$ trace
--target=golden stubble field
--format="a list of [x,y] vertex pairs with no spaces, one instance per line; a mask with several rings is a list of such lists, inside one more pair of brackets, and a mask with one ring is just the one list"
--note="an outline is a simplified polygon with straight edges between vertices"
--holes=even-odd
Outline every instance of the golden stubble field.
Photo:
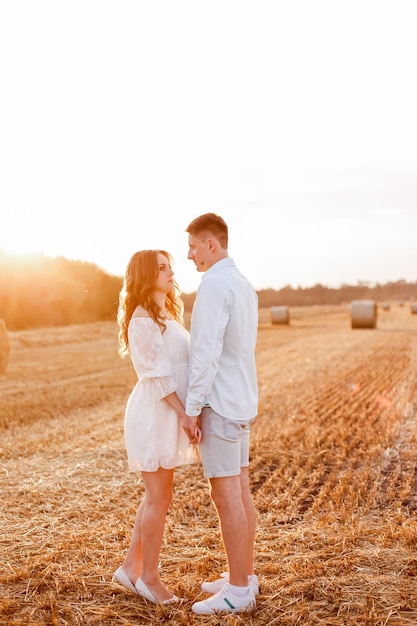
[[168,515],[161,561],[163,580],[184,600],[176,607],[155,606],[112,585],[111,576],[121,562],[129,540],[136,508],[143,492],[140,477],[127,472],[123,433],[123,406],[136,379],[129,361],[117,357],[117,325],[111,322],[9,333],[11,349],[8,371],[0,380],[1,475],[0,625],[195,625],[349,625],[396,626],[417,624],[417,317],[393,302],[390,311],[378,311],[378,329],[350,329],[349,306],[293,309],[290,326],[271,326],[268,310],[261,310],[257,354],[260,391],[259,415],[253,427],[251,455],[252,487],[258,514],[256,569],[262,586],[256,609],[252,615],[202,617],[191,614],[191,602],[204,596],[198,587],[203,579],[220,573],[225,566],[215,514],[199,464],[177,470],[174,503]]

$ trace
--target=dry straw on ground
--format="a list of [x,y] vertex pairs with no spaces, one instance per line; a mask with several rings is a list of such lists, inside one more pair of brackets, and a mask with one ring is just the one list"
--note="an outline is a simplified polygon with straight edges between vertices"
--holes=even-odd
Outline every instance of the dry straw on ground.
[[0,375],[4,374],[7,368],[9,357],[9,353],[10,349],[7,331],[4,321],[0,319]]
[[127,473],[123,434],[123,406],[135,379],[129,362],[117,356],[116,329],[113,323],[10,333],[11,349],[8,373],[0,379],[1,464],[0,623],[14,626],[75,625],[241,625],[405,626],[417,623],[417,439],[417,318],[396,305],[381,314],[377,330],[351,330],[348,307],[320,307],[294,311],[291,326],[273,327],[265,310],[261,312],[257,358],[260,389],[260,411],[252,432],[252,488],[258,513],[256,566],[262,588],[254,614],[203,618],[190,613],[191,602],[202,597],[199,582],[222,571],[225,565],[217,521],[199,464],[177,470],[174,502],[168,516],[161,561],[163,581],[184,600],[176,607],[155,606],[112,585],[111,578],[127,548],[137,504],[143,492],[140,477]]

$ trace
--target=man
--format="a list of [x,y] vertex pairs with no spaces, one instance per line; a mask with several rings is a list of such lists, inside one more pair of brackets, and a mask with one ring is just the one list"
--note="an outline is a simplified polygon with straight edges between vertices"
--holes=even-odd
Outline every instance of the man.
[[218,514],[229,570],[220,580],[202,583],[202,589],[215,595],[192,605],[193,613],[208,615],[218,612],[230,613],[252,610],[256,604],[255,597],[259,590],[257,578],[253,570],[253,559],[256,519],[255,509],[249,487],[249,442],[250,424],[257,415],[258,394],[255,355],[258,320],[258,303],[256,291],[237,268],[233,259],[228,257],[228,226],[221,217],[211,212],[195,218],[187,228],[189,249],[188,259],[193,260],[198,272],[204,272],[192,312],[190,350],[190,374],[183,427],[191,442],[198,443],[205,477],[210,481],[211,495]]

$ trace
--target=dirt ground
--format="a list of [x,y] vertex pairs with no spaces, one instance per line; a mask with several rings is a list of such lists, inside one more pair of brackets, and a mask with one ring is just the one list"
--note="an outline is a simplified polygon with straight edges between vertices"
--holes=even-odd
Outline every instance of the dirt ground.
[[260,396],[259,414],[251,430],[251,484],[258,515],[256,566],[261,589],[253,614],[201,618],[190,613],[192,602],[205,596],[200,590],[200,581],[215,577],[226,568],[217,521],[200,464],[177,469],[174,501],[168,516],[161,558],[162,579],[183,601],[176,607],[155,606],[113,585],[110,581],[128,546],[135,513],[143,491],[140,475],[128,473],[123,436],[123,409],[136,378],[129,360],[117,356],[117,326],[111,322],[9,333],[10,355],[7,373],[0,378],[0,472],[1,490],[0,545],[0,624],[19,626],[68,625],[143,625],[246,624],[250,625],[403,626],[417,624],[417,315],[411,315],[409,304],[392,303],[388,311],[380,307],[376,329],[351,329],[349,306],[291,309],[290,325],[271,325],[268,309],[260,311],[257,357]]

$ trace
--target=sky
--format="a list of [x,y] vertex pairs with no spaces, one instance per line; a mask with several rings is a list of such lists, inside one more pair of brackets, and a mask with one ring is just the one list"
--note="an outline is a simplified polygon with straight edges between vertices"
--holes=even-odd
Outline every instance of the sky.
[[11,0],[0,5],[0,250],[21,254],[37,252],[95,263],[107,272],[121,276],[133,252],[143,248],[162,248],[172,253],[177,282],[186,294],[196,290],[201,278],[187,257],[187,224],[208,210],[222,215],[229,225],[229,253],[257,289],[349,284],[417,280],[417,92],[415,85],[417,49],[415,0],[70,0]]

